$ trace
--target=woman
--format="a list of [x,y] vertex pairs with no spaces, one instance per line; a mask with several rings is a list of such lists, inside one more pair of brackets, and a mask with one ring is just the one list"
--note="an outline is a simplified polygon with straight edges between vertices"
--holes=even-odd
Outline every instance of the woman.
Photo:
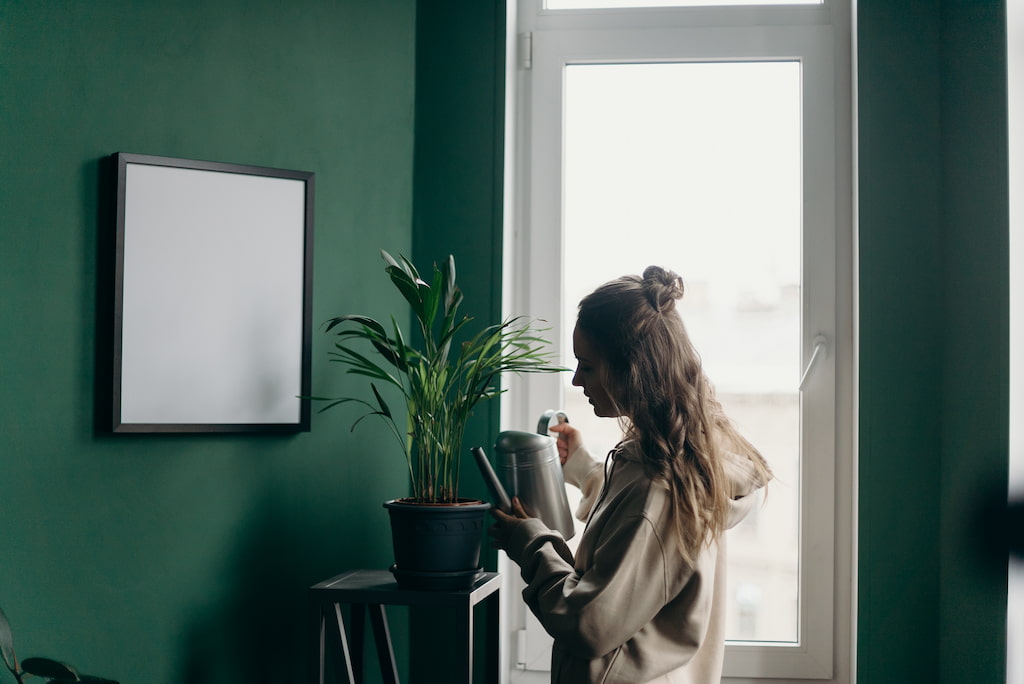
[[494,510],[493,542],[521,567],[526,602],[553,639],[552,681],[569,684],[585,682],[640,684],[644,682],[702,684],[720,681],[724,639],[724,530],[740,521],[753,505],[755,492],[770,479],[770,469],[756,449],[736,431],[721,410],[674,304],[683,294],[683,282],[675,273],[651,266],[640,276],[626,276],[603,285],[581,301],[572,341],[578,362],[573,384],[582,388],[597,416],[619,418],[624,436],[603,464],[589,455],[578,431],[566,423],[556,427],[566,480],[582,489],[583,499],[577,515],[588,522],[575,559],[560,535],[529,515],[515,499],[511,515]]

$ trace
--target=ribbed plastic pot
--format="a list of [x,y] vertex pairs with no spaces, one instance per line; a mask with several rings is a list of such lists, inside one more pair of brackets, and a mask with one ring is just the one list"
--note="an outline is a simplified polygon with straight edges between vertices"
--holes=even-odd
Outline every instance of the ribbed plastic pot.
[[485,517],[492,504],[476,500],[464,500],[451,504],[424,504],[405,499],[384,502],[390,517],[395,564],[391,569],[400,587],[409,589],[444,590],[468,588],[482,572],[480,555]]

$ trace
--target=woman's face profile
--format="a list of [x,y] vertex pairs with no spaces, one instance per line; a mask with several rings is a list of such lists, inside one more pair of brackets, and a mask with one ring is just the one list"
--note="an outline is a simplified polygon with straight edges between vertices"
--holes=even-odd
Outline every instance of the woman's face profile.
[[581,387],[593,408],[595,415],[602,417],[617,417],[619,413],[612,400],[605,385],[606,371],[606,363],[603,357],[590,342],[585,334],[577,327],[573,333],[573,344],[574,354],[577,360],[577,367],[572,381],[572,385]]

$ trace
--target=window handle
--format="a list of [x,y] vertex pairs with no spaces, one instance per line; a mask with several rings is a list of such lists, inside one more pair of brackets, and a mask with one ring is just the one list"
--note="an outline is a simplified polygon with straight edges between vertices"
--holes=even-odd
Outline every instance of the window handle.
[[799,383],[799,391],[803,390],[811,372],[815,366],[819,359],[827,358],[828,350],[828,346],[827,339],[824,334],[819,334],[813,339],[814,349],[810,359],[804,371]]

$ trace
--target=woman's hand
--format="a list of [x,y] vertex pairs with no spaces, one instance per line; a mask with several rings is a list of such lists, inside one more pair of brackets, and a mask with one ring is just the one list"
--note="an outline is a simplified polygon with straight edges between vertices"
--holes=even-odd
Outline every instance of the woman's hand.
[[490,510],[491,514],[495,519],[495,523],[489,528],[488,532],[491,539],[491,547],[503,550],[508,548],[509,539],[518,521],[527,519],[531,517],[526,511],[518,497],[513,497],[512,502],[512,508],[511,515],[495,507]]
[[554,433],[557,438],[557,446],[561,465],[564,466],[573,453],[583,442],[582,436],[579,430],[566,422],[547,426],[550,433]]

